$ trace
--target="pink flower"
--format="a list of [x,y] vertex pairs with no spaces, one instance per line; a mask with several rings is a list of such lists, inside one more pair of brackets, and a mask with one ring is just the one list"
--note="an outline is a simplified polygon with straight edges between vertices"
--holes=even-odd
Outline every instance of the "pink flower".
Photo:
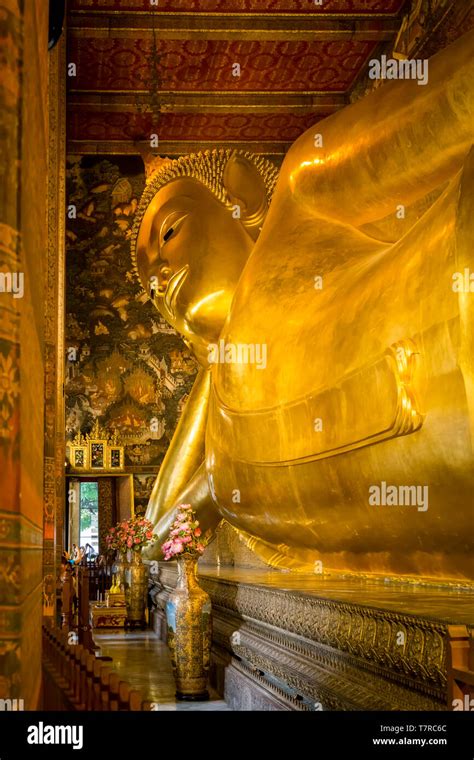
[[133,543],[131,539],[128,539],[127,542],[126,541],[128,547],[130,548],[132,547],[132,543]]
[[[182,553],[194,553],[195,549],[194,542],[201,534],[201,530],[199,527],[199,521],[195,520],[195,512],[190,504],[180,504],[176,511],[174,520],[171,525],[168,540],[162,545],[162,549],[165,560],[171,559],[172,557]],[[149,531],[153,539],[153,526],[149,522]],[[204,551],[204,544],[198,544],[201,548],[197,551]],[[145,521],[148,525],[149,521]]]
[[198,543],[196,546],[196,550],[200,553],[202,553],[204,551],[205,547],[202,543]]

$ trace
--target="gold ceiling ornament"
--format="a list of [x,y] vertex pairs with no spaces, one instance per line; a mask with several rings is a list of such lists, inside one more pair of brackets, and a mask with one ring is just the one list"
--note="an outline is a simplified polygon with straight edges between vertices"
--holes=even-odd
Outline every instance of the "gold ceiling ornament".
[[218,148],[180,157],[174,160],[162,159],[163,164],[156,170],[147,175],[146,186],[135,215],[131,238],[132,270],[139,281],[136,253],[137,241],[141,223],[150,203],[158,191],[163,187],[174,180],[182,178],[192,178],[202,183],[214,196],[230,210],[234,207],[234,203],[225,187],[224,176],[226,169],[231,161],[237,161],[241,158],[251,162],[255,166],[261,177],[265,186],[267,204],[261,212],[250,219],[242,219],[242,224],[253,228],[262,223],[268,209],[276,184],[278,176],[278,169],[272,162],[265,158],[247,151],[241,151],[230,148]]
[[124,469],[124,446],[120,444],[117,429],[111,434],[100,426],[97,418],[92,430],[84,435],[80,430],[73,440],[67,445],[69,466],[69,471],[81,473],[100,471],[115,471]]

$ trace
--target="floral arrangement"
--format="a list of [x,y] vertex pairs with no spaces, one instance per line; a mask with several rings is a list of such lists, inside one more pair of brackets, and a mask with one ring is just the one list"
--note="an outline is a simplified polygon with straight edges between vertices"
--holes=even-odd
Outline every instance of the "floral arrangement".
[[171,527],[168,539],[162,546],[162,550],[166,561],[181,555],[194,556],[202,554],[207,544],[207,538],[202,536],[202,531],[199,526],[199,522],[195,517],[195,512],[189,504],[180,504],[177,509],[177,513],[174,521]]
[[134,517],[127,520],[123,521],[116,526],[111,528],[106,537],[106,541],[108,549],[124,552],[131,550],[138,552],[148,544],[156,540],[156,536],[153,533],[153,525],[149,520],[139,517]]

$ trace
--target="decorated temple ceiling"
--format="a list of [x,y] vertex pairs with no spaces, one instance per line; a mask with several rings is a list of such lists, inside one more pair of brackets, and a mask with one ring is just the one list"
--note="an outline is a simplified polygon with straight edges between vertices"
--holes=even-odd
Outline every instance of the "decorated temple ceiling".
[[[158,5],[161,10],[169,12],[218,13],[291,13],[295,14],[320,12],[326,14],[348,14],[395,13],[403,6],[403,0],[324,0],[321,6],[316,5],[315,0],[159,0]],[[148,11],[151,5],[150,0],[72,0],[70,4],[73,10],[87,10],[91,9],[121,11]]]
[[[70,0],[68,7],[68,63],[75,64],[75,76],[68,76],[68,153],[85,154],[135,154],[149,150],[150,134],[159,134],[160,154],[177,155],[220,145],[237,147],[281,158],[291,144],[306,128],[345,106],[366,91],[369,60],[397,47],[402,54],[427,58],[474,26],[474,0],[321,0],[321,6],[313,0],[160,0],[152,7],[149,0]],[[235,63],[241,68],[236,77]]]
[[[159,134],[161,154],[175,155],[217,145],[232,145],[264,153],[281,155],[307,127],[344,106],[359,78],[365,74],[367,61],[384,45],[394,40],[400,27],[405,0],[324,0],[321,7],[312,0],[161,0],[151,11],[149,0],[70,0],[68,24],[68,61],[76,65],[76,76],[68,77],[68,147],[70,153],[136,153],[148,144],[150,132]],[[156,69],[159,82],[160,116],[151,107],[153,38],[156,42]],[[236,77],[233,66],[240,65],[240,74]]]
[[[158,44],[160,83],[165,105],[167,92],[235,92],[243,94],[260,90],[282,92],[346,92],[374,47],[374,42],[361,40],[297,41],[213,40],[194,39],[190,40],[160,40]],[[89,39],[73,38],[68,52],[77,65],[76,88],[86,90],[93,81],[95,90],[115,92],[125,90],[138,91],[145,89],[149,78],[149,58],[152,52],[152,39],[95,38]],[[232,70],[235,63],[239,64],[241,73],[237,76]]]

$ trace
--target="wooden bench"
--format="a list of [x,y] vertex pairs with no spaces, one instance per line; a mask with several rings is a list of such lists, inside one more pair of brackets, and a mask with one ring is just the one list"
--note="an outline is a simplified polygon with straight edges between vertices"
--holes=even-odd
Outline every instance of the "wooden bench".
[[139,691],[134,689],[113,670],[111,657],[99,657],[81,644],[71,644],[70,633],[53,628],[48,625],[43,628],[44,710],[86,710],[139,711],[148,709]]

